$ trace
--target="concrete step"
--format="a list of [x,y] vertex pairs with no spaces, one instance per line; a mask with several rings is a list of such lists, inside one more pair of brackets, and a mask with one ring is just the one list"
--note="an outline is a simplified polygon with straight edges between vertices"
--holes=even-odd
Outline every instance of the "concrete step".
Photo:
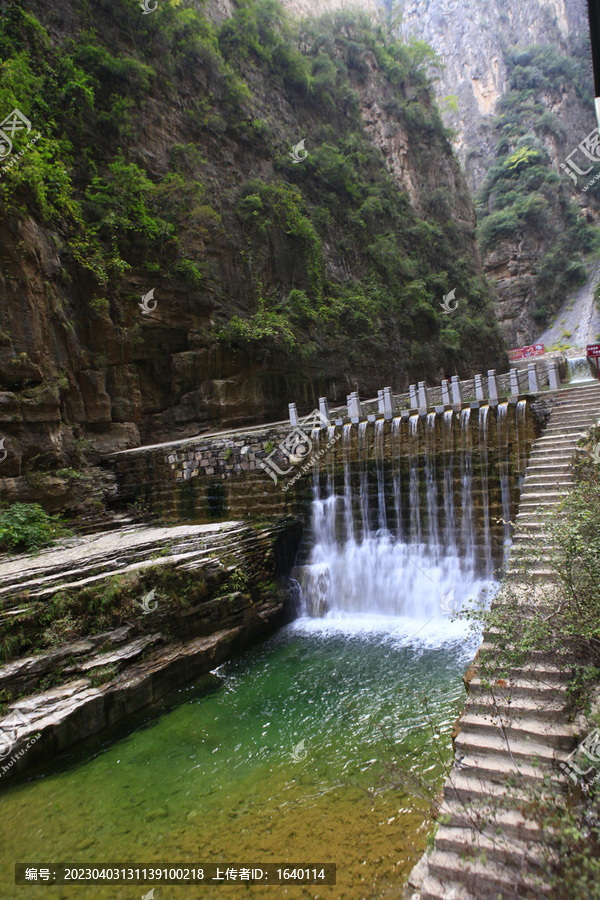
[[540,447],[557,445],[563,447],[576,446],[578,439],[577,437],[567,433],[561,435],[557,434],[548,437],[548,431],[545,431],[541,437],[536,440],[534,445],[536,448]]
[[[464,860],[458,854],[439,851],[435,848],[428,860],[429,873],[440,880],[443,884],[457,880],[466,886],[477,889],[477,896],[481,898],[503,896],[513,898],[547,898],[549,894],[549,885],[534,886],[529,880],[523,878],[517,868],[499,865],[495,862],[470,861]],[[515,893],[516,888],[520,893]]]
[[468,829],[441,824],[436,834],[436,850],[460,854],[467,845],[474,854],[485,854],[486,859],[514,863],[516,858],[520,856],[540,864],[542,848],[537,841],[528,842],[522,841],[502,835],[489,835]]
[[572,473],[571,461],[557,461],[553,460],[547,461],[543,458],[533,466],[533,464],[529,464],[525,478],[534,473],[563,475]]
[[480,712],[503,723],[508,719],[512,722],[525,722],[529,717],[533,717],[537,720],[548,722],[561,722],[565,717],[566,701],[558,698],[550,699],[541,695],[533,699],[529,696],[520,696],[480,691],[469,695],[465,709],[465,713]]
[[511,720],[504,722],[500,722],[499,718],[475,712],[464,713],[459,722],[462,733],[488,734],[503,735],[509,740],[522,741],[529,741],[537,745],[544,742],[557,749],[570,751],[575,744],[576,730],[572,724],[549,722],[530,716],[520,721]]
[[527,843],[537,842],[545,844],[547,831],[541,829],[537,823],[525,818],[518,810],[507,810],[500,808],[493,808],[487,803],[480,806],[473,805],[466,808],[460,801],[452,800],[445,800],[442,804],[440,810],[440,818],[449,825],[456,827],[467,827],[477,833],[496,835],[500,832],[505,836]]
[[566,683],[570,680],[571,673],[571,669],[568,658],[566,658],[563,665],[554,665],[550,663],[532,662],[525,667],[512,667],[509,675],[504,678],[508,684],[524,682],[530,684],[535,688],[543,688],[546,686],[554,686],[558,689],[562,689]]
[[569,448],[564,449],[555,445],[548,447],[538,447],[534,444],[529,459],[528,468],[537,465],[538,462],[552,462],[557,465],[557,461],[566,461],[571,459],[573,451]]
[[550,504],[546,506],[542,504],[537,504],[518,513],[515,519],[515,525],[519,527],[523,527],[532,531],[537,530],[533,528],[535,524],[539,525],[538,530],[547,530],[551,521],[555,521],[556,504]]
[[484,782],[525,789],[529,785],[535,785],[540,786],[544,779],[550,778],[557,785],[562,781],[559,769],[553,768],[524,759],[518,760],[512,757],[509,751],[505,756],[500,755],[478,756],[470,753],[457,758],[457,764],[454,771],[458,771],[466,775],[480,779]]
[[428,874],[424,879],[418,895],[421,900],[477,900],[476,895],[472,893],[463,885],[456,882],[450,882],[446,879],[443,884],[436,878]]
[[568,492],[568,490],[557,490],[556,485],[549,485],[545,486],[533,485],[527,489],[523,490],[521,495],[522,499],[521,504],[529,505],[539,500],[544,503],[552,502],[557,503],[561,501]]
[[520,566],[508,566],[505,573],[505,580],[510,583],[522,581],[524,575],[529,581],[542,582],[554,582],[556,579],[556,574],[552,569],[534,568],[526,565]]
[[508,740],[501,734],[461,732],[453,739],[456,750],[462,757],[469,758],[473,755],[481,758],[487,756],[498,758],[504,758],[530,764],[538,763],[546,769],[553,767],[566,758],[568,753],[557,748],[550,747],[544,743],[536,744],[532,741]]
[[[540,666],[543,669],[549,670],[554,667],[562,672],[569,672],[574,664],[573,656],[566,650],[561,654],[557,652],[556,647],[549,650],[545,650],[529,651],[527,661],[527,667],[534,666],[537,670]],[[485,633],[483,641],[479,648],[482,654],[485,654],[487,659],[493,659],[497,652],[497,648],[494,642],[498,636],[493,629],[487,629]],[[504,643],[502,645],[502,649],[508,651],[514,650],[513,645]],[[526,671],[522,668],[510,670],[516,672]]]
[[566,700],[567,680],[567,673],[562,674],[563,682],[559,681],[545,682],[531,678],[515,677],[512,670],[510,676],[504,679],[499,679],[491,686],[483,679],[477,676],[468,681],[468,695],[491,695],[493,690],[495,697],[532,698],[557,702]]
[[523,785],[517,786],[498,783],[479,776],[474,772],[463,772],[458,765],[452,771],[444,786],[444,800],[457,801],[468,806],[472,804],[498,804],[505,805],[509,797],[517,803],[526,801],[527,795],[527,788]]
[[530,474],[531,470],[535,470],[540,464],[548,464],[559,465],[563,467],[571,465],[576,445],[565,445],[557,446],[554,442],[544,447],[533,446],[526,474]]
[[544,432],[544,437],[556,437],[557,439],[561,437],[568,437],[574,440],[575,445],[579,439],[585,435],[589,427],[592,426],[594,419],[581,423],[571,423],[568,428],[558,425],[549,425]]
[[530,488],[540,486],[556,486],[557,489],[569,490],[574,485],[575,481],[573,474],[570,472],[547,474],[532,466],[530,474],[526,475],[523,484],[523,492],[527,492]]

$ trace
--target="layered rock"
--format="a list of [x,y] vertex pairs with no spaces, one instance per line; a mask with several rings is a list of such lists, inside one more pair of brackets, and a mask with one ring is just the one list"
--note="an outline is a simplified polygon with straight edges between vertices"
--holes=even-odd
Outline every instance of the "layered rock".
[[[293,563],[301,531],[296,521],[253,529],[233,521],[222,525],[181,526],[170,528],[137,528],[72,540],[35,556],[0,560],[3,588],[2,633],[16,656],[0,668],[0,690],[4,699],[4,712],[0,722],[0,776],[2,780],[48,760],[66,748],[113,725],[127,721],[133,713],[147,709],[176,688],[209,671],[285,619],[287,606],[283,582]],[[85,609],[102,609],[90,622]]]

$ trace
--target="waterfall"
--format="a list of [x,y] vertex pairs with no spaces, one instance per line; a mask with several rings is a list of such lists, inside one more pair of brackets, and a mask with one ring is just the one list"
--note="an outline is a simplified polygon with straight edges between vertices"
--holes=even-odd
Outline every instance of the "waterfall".
[[567,360],[568,374],[570,383],[579,383],[595,381],[596,380],[592,373],[587,356],[581,356],[583,357],[569,358]]
[[378,525],[380,532],[387,532],[387,520],[385,502],[384,460],[384,420],[377,420],[375,424],[375,454],[377,474],[378,496]]
[[320,429],[316,428],[311,431],[311,438],[313,450],[312,463],[313,461],[313,490],[314,500],[318,502],[320,499],[320,476],[319,457]]
[[402,539],[404,533],[402,511],[401,476],[401,427],[402,421],[401,417],[393,418],[392,427],[392,452],[393,482],[394,502],[396,517],[396,532],[398,539]]
[[[334,457],[332,453],[327,453],[327,490],[329,496],[335,493],[335,488]],[[335,439],[336,430],[335,426],[327,426],[327,443],[331,448]]]
[[[343,425],[341,447],[342,478],[336,486],[335,427],[313,436],[316,447],[327,438],[326,480],[312,467],[313,501],[308,564],[296,567],[292,575],[301,585],[303,603],[296,606],[312,618],[373,621],[379,617],[394,617],[419,631],[432,621],[447,630],[447,617],[489,584],[494,568],[493,552],[500,553],[492,542],[491,511],[510,520],[511,452],[508,422],[511,407],[505,402],[498,405],[498,467],[501,491],[489,493],[489,452],[496,452],[496,442],[489,448],[489,406],[481,406],[477,423],[471,422],[471,408],[461,410],[455,448],[454,413],[446,410],[442,416],[430,412],[422,423],[418,414],[409,417],[405,441],[401,416],[392,420],[389,447],[386,443],[384,420]],[[525,403],[516,409],[517,441],[514,457],[527,457]],[[370,485],[377,475],[378,528],[371,519]],[[459,475],[460,519],[455,508],[455,475]],[[336,511],[343,499],[343,519],[338,530]],[[392,499],[396,517],[396,529],[391,526]],[[474,458],[481,476],[474,479]],[[440,526],[442,491],[444,526]],[[422,506],[427,517],[426,526],[421,511]],[[402,481],[408,487],[402,494]]]
[[446,410],[443,416],[443,448],[444,470],[444,483],[443,487],[444,497],[445,528],[444,535],[445,545],[452,554],[457,553],[456,540],[456,523],[454,503],[454,487],[453,483],[454,469],[454,435],[453,430],[454,414],[452,410]]
[[438,510],[436,475],[435,448],[436,426],[436,413],[428,413],[426,421],[425,460],[426,486],[426,495],[428,522],[428,542],[430,556],[437,561],[439,553]]
[[466,565],[472,567],[475,563],[475,552],[473,534],[472,489],[472,445],[470,429],[470,408],[461,410],[460,425],[461,457],[461,541]]
[[354,541],[354,529],[352,503],[352,493],[350,463],[352,424],[347,424],[343,426],[342,439],[343,455],[344,477],[344,515],[346,534],[346,540],[350,542]]
[[506,565],[511,544],[511,532],[510,521],[511,515],[509,469],[508,410],[508,402],[499,403],[498,410],[497,427],[499,471],[501,491],[502,515],[504,523],[504,537],[503,541],[504,555],[503,561]]
[[313,446],[313,492],[312,515],[312,531],[316,543],[331,544],[335,542],[337,497],[333,488],[333,482],[328,479],[326,494],[322,499],[321,492],[319,466],[320,429],[314,429],[311,435]]
[[409,418],[409,470],[410,530],[410,542],[414,545],[421,545],[421,526],[419,480],[419,417],[416,413]]
[[487,577],[491,576],[493,569],[492,558],[491,535],[489,507],[488,462],[487,444],[488,424],[489,405],[479,407],[479,440],[481,483],[483,514],[484,538],[485,567]]
[[360,423],[358,427],[358,443],[360,486],[360,503],[362,518],[363,534],[363,538],[368,538],[370,534],[369,509],[369,490],[367,460],[367,427],[369,423],[365,421]]
[[316,428],[311,431],[311,438],[313,450],[313,466],[312,470],[313,492],[312,517],[312,530],[316,540],[319,540],[323,533],[324,505],[321,499],[320,485],[319,452],[319,442],[320,430]]
[[517,447],[518,475],[521,482],[525,474],[527,463],[527,448],[526,444],[527,434],[527,425],[526,421],[527,403],[526,399],[517,402],[516,415],[516,429]]

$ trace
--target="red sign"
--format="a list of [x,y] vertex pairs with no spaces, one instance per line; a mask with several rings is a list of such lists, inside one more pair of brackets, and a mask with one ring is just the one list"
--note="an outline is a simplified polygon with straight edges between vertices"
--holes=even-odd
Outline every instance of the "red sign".
[[587,352],[587,356],[592,358],[596,358],[596,359],[600,357],[600,344],[592,344],[587,346],[586,350]]
[[543,355],[545,354],[545,345],[542,343],[508,351],[509,361],[528,358]]

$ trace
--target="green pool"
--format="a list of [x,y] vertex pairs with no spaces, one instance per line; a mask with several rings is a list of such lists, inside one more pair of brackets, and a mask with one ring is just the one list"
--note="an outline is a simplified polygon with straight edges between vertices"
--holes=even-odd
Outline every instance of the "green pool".
[[[336,898],[398,898],[399,886],[425,846],[428,824],[426,799],[422,795],[421,780],[438,789],[450,758],[450,731],[465,697],[461,677],[476,649],[457,624],[444,626],[444,634],[423,630],[403,619],[370,618],[299,619],[245,654],[171,698],[172,702],[121,731],[64,757],[31,780],[5,787],[0,795],[0,828],[3,851],[0,875],[1,898],[142,898],[153,886],[14,886],[14,863],[193,863],[222,861],[240,865],[265,862],[336,862],[337,886],[159,886],[154,899],[249,896]],[[417,778],[407,789],[407,770]]]

